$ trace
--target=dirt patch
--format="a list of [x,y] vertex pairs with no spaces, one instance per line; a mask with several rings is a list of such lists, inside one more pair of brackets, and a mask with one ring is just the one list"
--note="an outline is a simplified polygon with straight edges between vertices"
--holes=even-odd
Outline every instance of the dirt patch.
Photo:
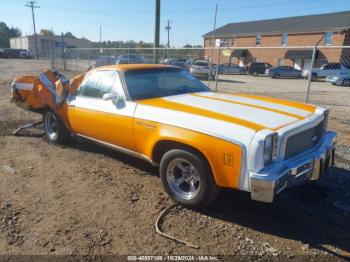
[[[15,121],[0,121],[0,136],[11,136],[16,129],[22,126],[32,123],[25,120],[19,120]],[[21,130],[17,135],[18,136],[33,137],[43,137],[44,135],[43,128],[42,130],[42,125],[39,125],[34,127]]]
[[11,202],[7,201],[5,201],[2,205],[0,211],[0,220],[1,218],[0,232],[4,234],[8,245],[13,245],[20,246],[23,244],[24,240],[21,231],[20,221],[21,211],[20,209],[13,209]]

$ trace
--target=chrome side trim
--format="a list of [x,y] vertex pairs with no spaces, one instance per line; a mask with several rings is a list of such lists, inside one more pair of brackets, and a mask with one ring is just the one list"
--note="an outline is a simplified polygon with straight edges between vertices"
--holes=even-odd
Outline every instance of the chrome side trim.
[[147,156],[136,152],[125,148],[114,145],[103,141],[92,138],[91,137],[80,134],[75,134],[78,136],[92,141],[103,145],[107,147],[121,152],[132,156],[146,160],[154,166],[158,166],[158,164],[149,158]]

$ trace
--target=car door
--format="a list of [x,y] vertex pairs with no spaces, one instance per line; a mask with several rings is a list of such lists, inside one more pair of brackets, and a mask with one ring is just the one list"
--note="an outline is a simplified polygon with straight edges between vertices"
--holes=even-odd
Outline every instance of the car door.
[[281,67],[276,70],[280,77],[286,77],[287,75],[287,71],[285,67]]
[[92,139],[125,148],[131,150],[135,148],[133,136],[133,119],[136,103],[125,99],[116,101],[115,99],[103,99],[104,95],[114,93],[126,97],[119,72],[113,71],[94,71],[87,75],[78,89],[76,95],[69,97],[68,121],[74,133]]
[[298,69],[292,67],[288,67],[288,77],[289,77],[293,78],[298,77],[299,71],[300,70],[296,70]]

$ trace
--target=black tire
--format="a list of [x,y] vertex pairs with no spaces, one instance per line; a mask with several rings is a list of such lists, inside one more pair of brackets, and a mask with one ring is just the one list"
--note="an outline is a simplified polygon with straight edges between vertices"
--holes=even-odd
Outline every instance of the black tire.
[[342,81],[341,85],[343,86],[350,87],[350,79],[346,79]]
[[[194,151],[188,150],[173,149],[165,153],[162,158],[160,164],[160,176],[164,187],[169,196],[182,205],[194,209],[202,208],[208,205],[216,198],[218,191],[218,187],[212,175],[211,169],[207,161],[200,155]],[[188,181],[184,180],[181,184],[177,184],[178,180],[174,179],[178,174],[181,179],[184,179],[183,172],[175,165],[173,170],[173,165],[178,161],[183,164],[187,163],[189,164],[188,169],[194,172],[188,172],[187,177]],[[191,193],[186,194],[184,188],[188,188],[190,192],[192,181],[195,189],[197,187],[196,191],[191,196]],[[192,166],[195,169],[191,169]]]
[[64,143],[68,141],[70,137],[70,133],[69,131],[59,116],[56,115],[53,111],[49,110],[43,114],[43,125],[46,137],[47,137],[50,142],[59,143]]
[[312,81],[316,81],[318,77],[317,73],[312,73],[311,78]]
[[280,77],[280,74],[276,73],[275,72],[272,76],[272,78],[274,78],[275,79]]

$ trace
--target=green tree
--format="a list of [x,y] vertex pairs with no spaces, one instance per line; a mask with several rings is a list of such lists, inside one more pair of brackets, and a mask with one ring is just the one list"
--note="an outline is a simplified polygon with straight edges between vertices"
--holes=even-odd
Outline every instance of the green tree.
[[45,36],[54,36],[54,31],[51,29],[41,29],[40,34],[40,35]]
[[12,27],[8,27],[5,22],[0,22],[0,47],[10,47],[10,43],[9,39],[13,37],[16,37],[21,36],[21,32],[18,28]]
[[75,37],[71,32],[66,32],[64,35],[64,37],[77,39],[76,35]]

